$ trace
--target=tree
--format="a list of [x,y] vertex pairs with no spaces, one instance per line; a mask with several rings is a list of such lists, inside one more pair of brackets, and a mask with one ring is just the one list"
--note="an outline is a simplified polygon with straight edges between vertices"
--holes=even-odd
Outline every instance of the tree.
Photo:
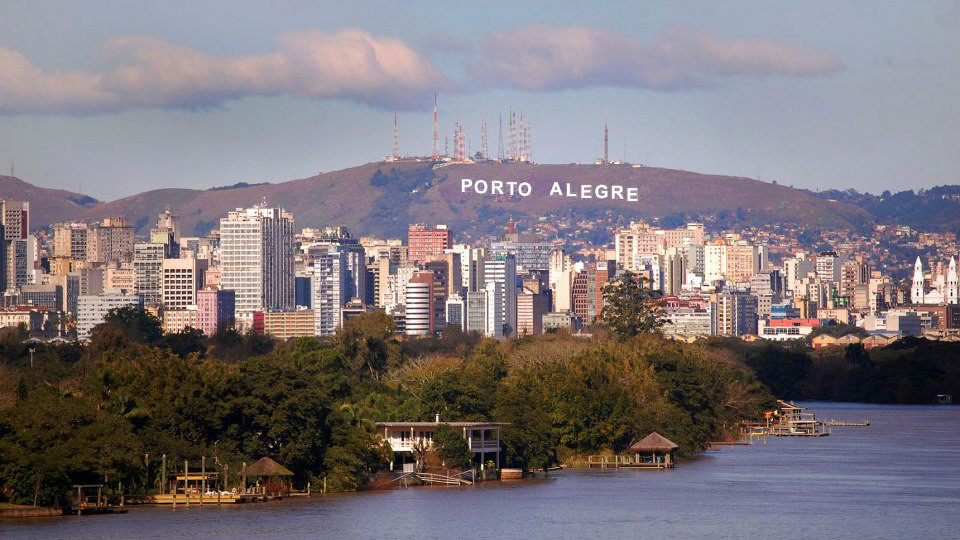
[[458,467],[465,467],[471,463],[473,455],[468,446],[466,441],[459,432],[448,424],[440,424],[434,433],[433,438],[434,450],[436,454],[447,466]]
[[647,279],[626,271],[622,276],[606,285],[603,290],[604,304],[600,320],[600,324],[611,329],[622,339],[627,339],[642,333],[658,333],[663,325],[667,320],[663,314],[663,310],[656,300],[658,296],[646,287]]

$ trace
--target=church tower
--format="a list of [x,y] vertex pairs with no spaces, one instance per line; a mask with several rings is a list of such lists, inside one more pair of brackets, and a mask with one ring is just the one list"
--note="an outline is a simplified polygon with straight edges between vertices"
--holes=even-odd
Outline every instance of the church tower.
[[958,279],[958,275],[955,257],[951,257],[947,274],[946,287],[944,298],[945,304],[956,304],[960,303],[960,279]]
[[916,304],[924,304],[924,298],[925,286],[922,263],[919,256],[918,256],[915,263],[914,269],[913,282],[911,292],[911,303]]

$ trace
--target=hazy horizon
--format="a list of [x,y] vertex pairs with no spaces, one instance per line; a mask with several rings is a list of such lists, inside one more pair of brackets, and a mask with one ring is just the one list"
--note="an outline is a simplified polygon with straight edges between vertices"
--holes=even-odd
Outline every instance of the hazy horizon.
[[480,122],[488,123],[490,155],[497,155],[499,117],[503,114],[505,143],[508,110],[526,113],[531,123],[534,161],[545,163],[591,162],[603,153],[603,124],[610,125],[610,157],[661,167],[754,178],[807,189],[854,189],[876,193],[960,183],[955,171],[960,121],[960,2],[947,0],[922,4],[858,2],[688,3],[666,4],[493,3],[478,11],[469,5],[372,2],[361,12],[348,5],[294,1],[234,6],[213,2],[138,4],[119,2],[7,2],[0,6],[0,175],[15,167],[17,177],[39,186],[72,190],[106,201],[163,187],[207,188],[242,182],[281,182],[378,160],[391,153],[394,113],[399,124],[400,154],[431,154],[433,94],[439,92],[441,148],[459,114],[471,153],[480,150]]

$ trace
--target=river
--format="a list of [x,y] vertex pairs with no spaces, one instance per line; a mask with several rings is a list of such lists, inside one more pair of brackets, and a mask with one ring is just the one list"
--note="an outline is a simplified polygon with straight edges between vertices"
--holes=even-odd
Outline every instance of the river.
[[509,482],[488,482],[471,487],[413,488],[224,507],[132,508],[127,514],[0,522],[0,538],[161,538],[184,537],[279,538],[302,537],[347,538],[737,538],[960,538],[960,407],[810,403],[820,418],[854,421],[870,420],[872,426],[833,428],[832,436],[819,438],[769,438],[766,444],[722,448],[668,471],[606,470],[571,470],[552,473],[549,478]]

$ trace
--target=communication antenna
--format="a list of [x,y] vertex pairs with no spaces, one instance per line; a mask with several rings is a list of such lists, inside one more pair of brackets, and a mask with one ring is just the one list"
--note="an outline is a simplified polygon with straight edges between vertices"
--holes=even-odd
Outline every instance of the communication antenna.
[[604,156],[603,160],[604,164],[609,163],[608,144],[608,127],[605,122],[604,133]]
[[487,127],[487,123],[485,117],[482,119],[481,132],[481,154],[483,159],[488,159],[488,150]]
[[393,137],[392,157],[395,161],[399,156],[398,149],[398,134],[397,115],[395,112],[394,116]]
[[499,115],[499,131],[498,152],[498,156],[497,154],[498,159],[502,161],[504,158],[504,148],[503,133],[502,116],[502,112]]
[[440,158],[439,135],[438,120],[437,95],[435,92],[435,100],[433,116],[433,142],[432,159],[435,161]]

